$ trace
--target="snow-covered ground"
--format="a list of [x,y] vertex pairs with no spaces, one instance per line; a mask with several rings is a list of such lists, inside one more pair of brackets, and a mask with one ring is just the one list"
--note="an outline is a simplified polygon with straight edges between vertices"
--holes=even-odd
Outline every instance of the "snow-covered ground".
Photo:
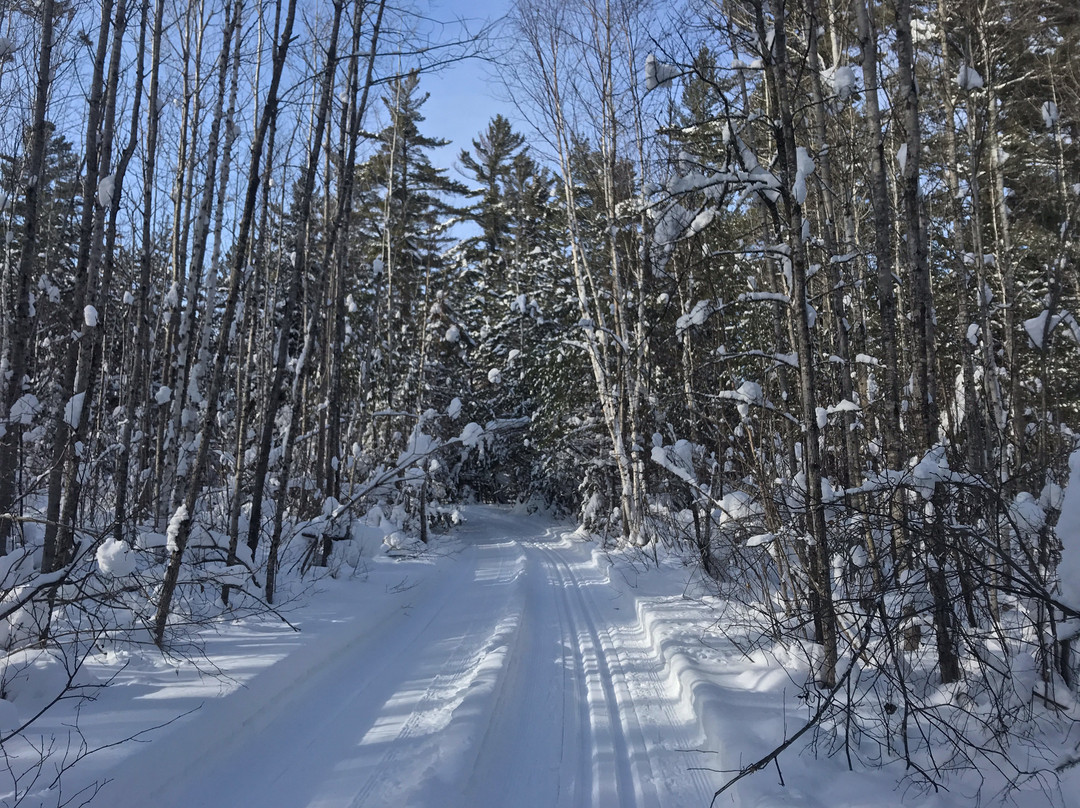
[[[671,558],[658,570],[628,555],[608,556],[561,524],[499,508],[466,508],[467,523],[422,558],[368,558],[357,577],[321,580],[318,591],[287,617],[300,631],[270,620],[242,620],[203,640],[202,657],[177,663],[148,654],[121,654],[130,663],[117,674],[117,655],[97,659],[99,677],[116,677],[82,712],[79,724],[92,748],[171,722],[132,741],[96,752],[65,774],[62,791],[78,805],[100,785],[91,806],[177,808],[402,806],[550,808],[554,806],[708,806],[715,790],[737,770],[780,743],[806,713],[797,679],[775,664],[736,651],[734,626],[717,626],[717,602],[693,596],[692,571]],[[779,762],[722,795],[716,805],[774,806],[974,805],[974,790],[929,794],[897,788],[894,768],[850,773],[840,759],[819,760],[797,746]],[[38,725],[38,737],[53,735],[62,743],[71,714],[62,711]],[[1021,806],[1049,804],[1037,790]],[[32,749],[3,750],[30,761]]]

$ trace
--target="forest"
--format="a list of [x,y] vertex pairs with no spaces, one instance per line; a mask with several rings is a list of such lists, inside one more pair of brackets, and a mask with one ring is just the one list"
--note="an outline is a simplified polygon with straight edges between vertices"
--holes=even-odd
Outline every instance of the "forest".
[[[246,612],[275,612],[282,577],[326,574],[351,556],[363,525],[386,525],[391,546],[414,550],[453,525],[461,502],[521,503],[574,519],[606,546],[683,549],[720,597],[743,603],[762,642],[789,645],[810,660],[815,728],[857,722],[932,789],[958,770],[991,766],[1014,782],[1052,780],[1080,760],[1075,748],[1033,771],[1022,749],[1077,719],[1080,566],[1080,472],[1080,278],[1076,240],[1080,233],[1080,9],[1070,0],[692,0],[675,8],[648,0],[515,0],[498,23],[433,18],[436,11],[378,0],[99,0],[0,0],[0,699],[18,703],[18,684],[44,654],[63,670],[54,697],[65,698],[89,655],[119,643],[170,650],[200,627]],[[425,119],[425,76],[465,59],[486,60],[518,114],[486,121],[449,170],[439,167],[440,121]],[[0,742],[31,732],[38,712],[0,723]]]

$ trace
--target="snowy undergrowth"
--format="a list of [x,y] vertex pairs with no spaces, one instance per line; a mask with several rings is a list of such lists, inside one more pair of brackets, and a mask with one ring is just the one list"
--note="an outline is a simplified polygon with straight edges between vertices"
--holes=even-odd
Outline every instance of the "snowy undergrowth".
[[[404,525],[404,516],[377,504],[360,518],[335,516],[339,503],[329,501],[321,517],[287,525],[275,603],[267,604],[262,588],[266,563],[265,547],[253,558],[243,541],[236,545],[234,563],[229,564],[229,538],[217,528],[223,517],[212,507],[196,517],[163,646],[153,643],[152,621],[168,555],[171,527],[163,533],[142,525],[131,542],[118,541],[110,534],[80,533],[77,554],[60,572],[41,574],[41,524],[29,520],[22,531],[26,544],[0,559],[0,799],[4,805],[65,805],[74,795],[63,783],[87,757],[107,757],[114,746],[140,739],[197,705],[182,694],[222,692],[235,688],[261,663],[257,657],[236,667],[211,651],[221,636],[285,636],[294,632],[292,613],[311,599],[312,591],[333,579],[367,578],[378,558],[410,558],[452,550],[455,544],[432,532],[429,545],[422,545]],[[102,706],[118,688],[134,688],[177,708],[145,711],[132,720],[102,721]],[[82,784],[73,804],[81,804],[101,784],[90,781]],[[325,565],[320,566],[324,535],[333,535]]]
[[[1004,797],[1022,808],[1069,804],[1063,796],[1080,785],[1068,763],[1075,739],[1075,705],[1053,709],[1038,692],[1033,659],[1021,643],[1028,621],[1019,602],[1007,609],[1015,623],[1006,654],[998,637],[983,637],[978,668],[966,668],[963,685],[937,685],[932,651],[925,643],[891,668],[880,660],[892,657],[885,638],[871,629],[850,638],[853,649],[840,659],[840,686],[830,693],[813,684],[816,645],[777,635],[777,625],[788,618],[749,598],[734,598],[699,570],[698,548],[687,539],[646,549],[593,547],[576,566],[618,594],[590,598],[611,627],[603,634],[625,669],[649,673],[670,696],[663,706],[696,727],[691,759],[720,786],[760,760],[762,770],[738,782],[715,801],[719,805],[876,806],[889,803],[957,807]],[[158,652],[138,626],[99,634],[96,646],[63,645],[79,657],[25,647],[6,659],[7,700],[0,720],[23,720],[58,692],[70,697],[36,719],[31,733],[4,742],[9,781],[3,791],[10,804],[63,804],[52,778],[92,750],[89,760],[65,773],[63,800],[76,793],[89,795],[106,779],[110,764],[130,753],[124,739],[174,738],[159,750],[200,748],[181,730],[153,730],[259,680],[262,690],[281,692],[329,664],[336,650],[367,631],[377,633],[388,615],[432,598],[412,594],[432,580],[455,598],[471,592],[476,583],[445,584],[456,566],[445,559],[463,546],[461,538],[437,537],[423,554],[407,552],[391,514],[376,508],[351,526],[348,539],[334,542],[329,566],[316,577],[319,597],[303,597],[312,584],[298,573],[309,546],[302,534],[319,535],[325,520],[301,525],[285,555],[282,592],[294,597],[281,615],[244,606],[242,589],[228,611],[213,605],[213,594],[198,600],[194,583],[186,596],[191,619],[177,622],[172,654]],[[471,728],[488,726],[523,664],[515,650],[523,641],[519,610],[502,616],[478,657],[461,660],[472,672],[467,686],[456,684],[445,715]],[[104,541],[87,563],[98,568],[81,581],[82,590],[103,596],[107,569],[128,581],[161,569],[153,546],[126,552]],[[146,593],[133,586],[108,608],[113,626],[140,613],[131,606]],[[237,714],[221,730],[259,717],[267,707],[253,698],[228,701]],[[444,765],[467,769],[473,748],[462,742]],[[586,535],[581,531],[565,534],[561,550],[572,560]],[[625,680],[632,704],[640,677]],[[514,579],[516,566],[499,573]],[[771,753],[794,738],[774,760]]]
[[[1030,646],[1013,641],[1005,652],[996,635],[983,638],[981,656],[966,665],[964,682],[941,686],[934,654],[926,646],[903,656],[900,669],[888,669],[881,661],[888,656],[887,639],[868,629],[840,660],[840,679],[834,691],[822,690],[813,681],[818,645],[774,638],[777,616],[766,614],[763,605],[723,596],[715,583],[697,570],[694,550],[685,546],[660,548],[655,561],[636,549],[594,551],[594,561],[608,569],[608,579],[635,604],[637,632],[661,668],[663,679],[695,718],[700,734],[700,765],[733,785],[717,797],[715,805],[877,806],[896,803],[946,807],[999,802],[1023,807],[1068,806],[1080,783],[1073,760],[1080,710],[1062,685],[1050,697],[1040,684]],[[1024,617],[1017,615],[1015,640],[1023,636]]]

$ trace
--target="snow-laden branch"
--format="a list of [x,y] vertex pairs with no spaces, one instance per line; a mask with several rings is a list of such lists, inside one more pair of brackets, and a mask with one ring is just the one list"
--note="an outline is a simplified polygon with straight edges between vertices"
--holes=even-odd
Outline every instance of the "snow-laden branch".
[[332,511],[330,518],[335,519],[352,509],[366,497],[411,469],[416,467],[423,461],[436,455],[445,449],[455,446],[470,448],[475,447],[482,440],[493,435],[525,428],[532,420],[527,417],[512,419],[497,419],[489,422],[483,427],[474,422],[467,423],[458,436],[442,441],[426,436],[427,440],[422,447],[414,446],[401,453],[396,464],[379,472],[362,488],[343,503],[339,503]]

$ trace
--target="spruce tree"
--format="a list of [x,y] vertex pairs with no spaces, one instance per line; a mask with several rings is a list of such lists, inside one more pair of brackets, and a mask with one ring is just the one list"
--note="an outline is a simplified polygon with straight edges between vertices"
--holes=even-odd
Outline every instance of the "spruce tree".
[[467,194],[467,188],[432,163],[431,152],[450,142],[423,134],[419,128],[425,119],[420,111],[429,94],[419,92],[419,74],[414,71],[391,82],[383,99],[389,123],[378,135],[379,149],[368,161],[358,167],[359,232],[365,258],[363,273],[370,267],[370,277],[360,279],[373,304],[370,332],[376,336],[373,359],[382,372],[375,374],[381,388],[373,391],[375,407],[398,412],[422,411],[428,406],[443,406],[449,402],[430,399],[426,392],[437,383],[438,372],[431,341],[450,325],[443,301],[451,279],[444,251],[450,240],[447,230],[461,213],[451,198]]

